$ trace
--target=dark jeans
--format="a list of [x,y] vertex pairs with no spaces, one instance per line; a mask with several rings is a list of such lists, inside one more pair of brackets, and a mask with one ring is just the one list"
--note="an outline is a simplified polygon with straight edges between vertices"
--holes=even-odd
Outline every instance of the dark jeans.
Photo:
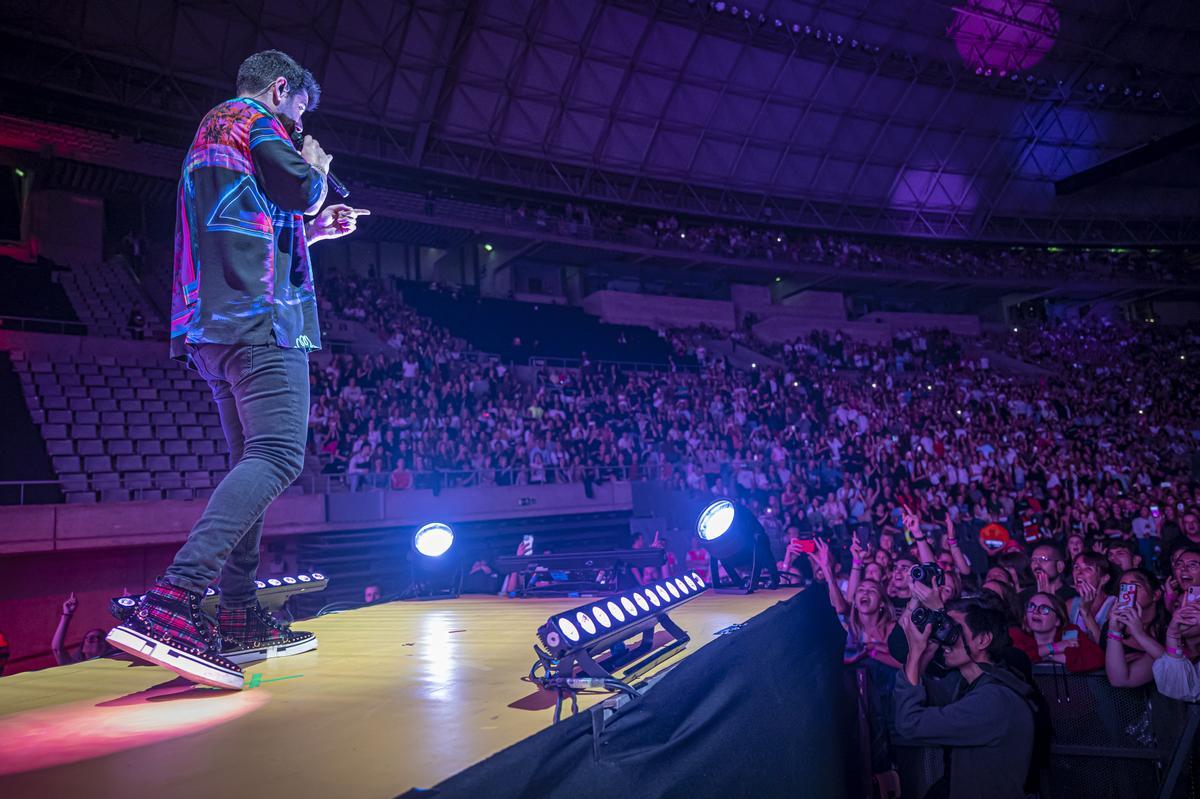
[[255,583],[264,513],[269,504],[298,477],[303,469],[309,406],[308,354],[304,350],[279,348],[273,344],[192,345],[191,359],[212,390],[234,465],[214,491],[205,510],[164,576],[169,583],[201,594],[220,574],[221,604],[229,609],[255,604]]

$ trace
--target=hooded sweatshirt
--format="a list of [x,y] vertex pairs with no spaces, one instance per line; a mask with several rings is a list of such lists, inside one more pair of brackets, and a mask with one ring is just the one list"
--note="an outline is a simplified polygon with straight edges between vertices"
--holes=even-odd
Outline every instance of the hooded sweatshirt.
[[1024,785],[1032,754],[1034,739],[1033,689],[1017,674],[1002,666],[984,666],[984,673],[973,683],[968,684],[957,671],[942,679],[924,678],[921,685],[913,686],[900,670],[894,689],[896,732],[909,744],[947,747],[949,755],[949,795],[955,799],[1023,799],[1026,795]]

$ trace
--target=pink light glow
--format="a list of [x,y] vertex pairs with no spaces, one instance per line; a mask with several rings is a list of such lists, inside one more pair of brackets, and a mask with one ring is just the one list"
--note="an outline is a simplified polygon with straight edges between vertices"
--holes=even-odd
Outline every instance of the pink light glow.
[[1050,0],[966,0],[961,6],[956,8],[948,32],[966,66],[973,68],[979,67],[997,70],[1001,76],[1008,72],[1026,70],[1041,62],[1053,47],[1060,28],[1060,16]]
[[269,700],[269,691],[228,692],[169,683],[163,686],[119,700],[98,705],[82,702],[21,712],[0,719],[0,737],[5,743],[0,749],[0,776],[45,768],[102,756],[191,734],[234,720],[263,706]]

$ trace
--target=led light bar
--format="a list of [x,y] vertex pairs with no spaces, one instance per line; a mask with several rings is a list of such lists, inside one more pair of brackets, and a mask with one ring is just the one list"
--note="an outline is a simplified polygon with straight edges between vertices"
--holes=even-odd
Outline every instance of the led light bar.
[[[646,671],[669,656],[677,653],[689,639],[688,635],[669,618],[669,612],[705,592],[710,587],[698,572],[691,572],[683,576],[664,579],[608,597],[604,597],[550,617],[537,631],[542,647],[536,648],[548,678],[577,676],[577,672],[594,678],[611,678],[616,670],[624,667],[623,676],[627,680]],[[654,646],[654,632],[660,626],[671,635],[672,641],[663,648]],[[626,646],[625,641],[639,634],[643,637],[635,644]],[[644,655],[649,656],[634,665],[626,665]]]
[[[328,585],[329,579],[319,571],[255,581],[257,598],[260,604],[269,611],[278,610],[290,597],[303,593],[312,593],[323,591]],[[111,598],[109,608],[111,614],[122,622],[135,610],[143,595]],[[209,586],[201,603],[201,610],[211,616],[216,616],[220,591]]]

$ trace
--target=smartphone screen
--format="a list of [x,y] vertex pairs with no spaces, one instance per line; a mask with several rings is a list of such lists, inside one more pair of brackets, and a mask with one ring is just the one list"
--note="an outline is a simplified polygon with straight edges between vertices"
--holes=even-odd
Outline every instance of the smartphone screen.
[[1132,609],[1135,605],[1137,588],[1136,584],[1130,583],[1121,583],[1119,590],[1118,607],[1124,609]]
[[1064,632],[1062,639],[1064,641],[1077,640],[1078,636],[1078,630],[1068,630]]
[[1187,589],[1184,602],[1187,604],[1200,603],[1200,586],[1189,586]]
[[859,547],[866,549],[868,546],[868,531],[860,527],[854,531],[854,538]]
[[801,552],[807,554],[815,553],[815,539],[794,539],[797,543]]
[[522,547],[526,554],[532,554],[534,540],[532,535],[525,535],[522,539]]

